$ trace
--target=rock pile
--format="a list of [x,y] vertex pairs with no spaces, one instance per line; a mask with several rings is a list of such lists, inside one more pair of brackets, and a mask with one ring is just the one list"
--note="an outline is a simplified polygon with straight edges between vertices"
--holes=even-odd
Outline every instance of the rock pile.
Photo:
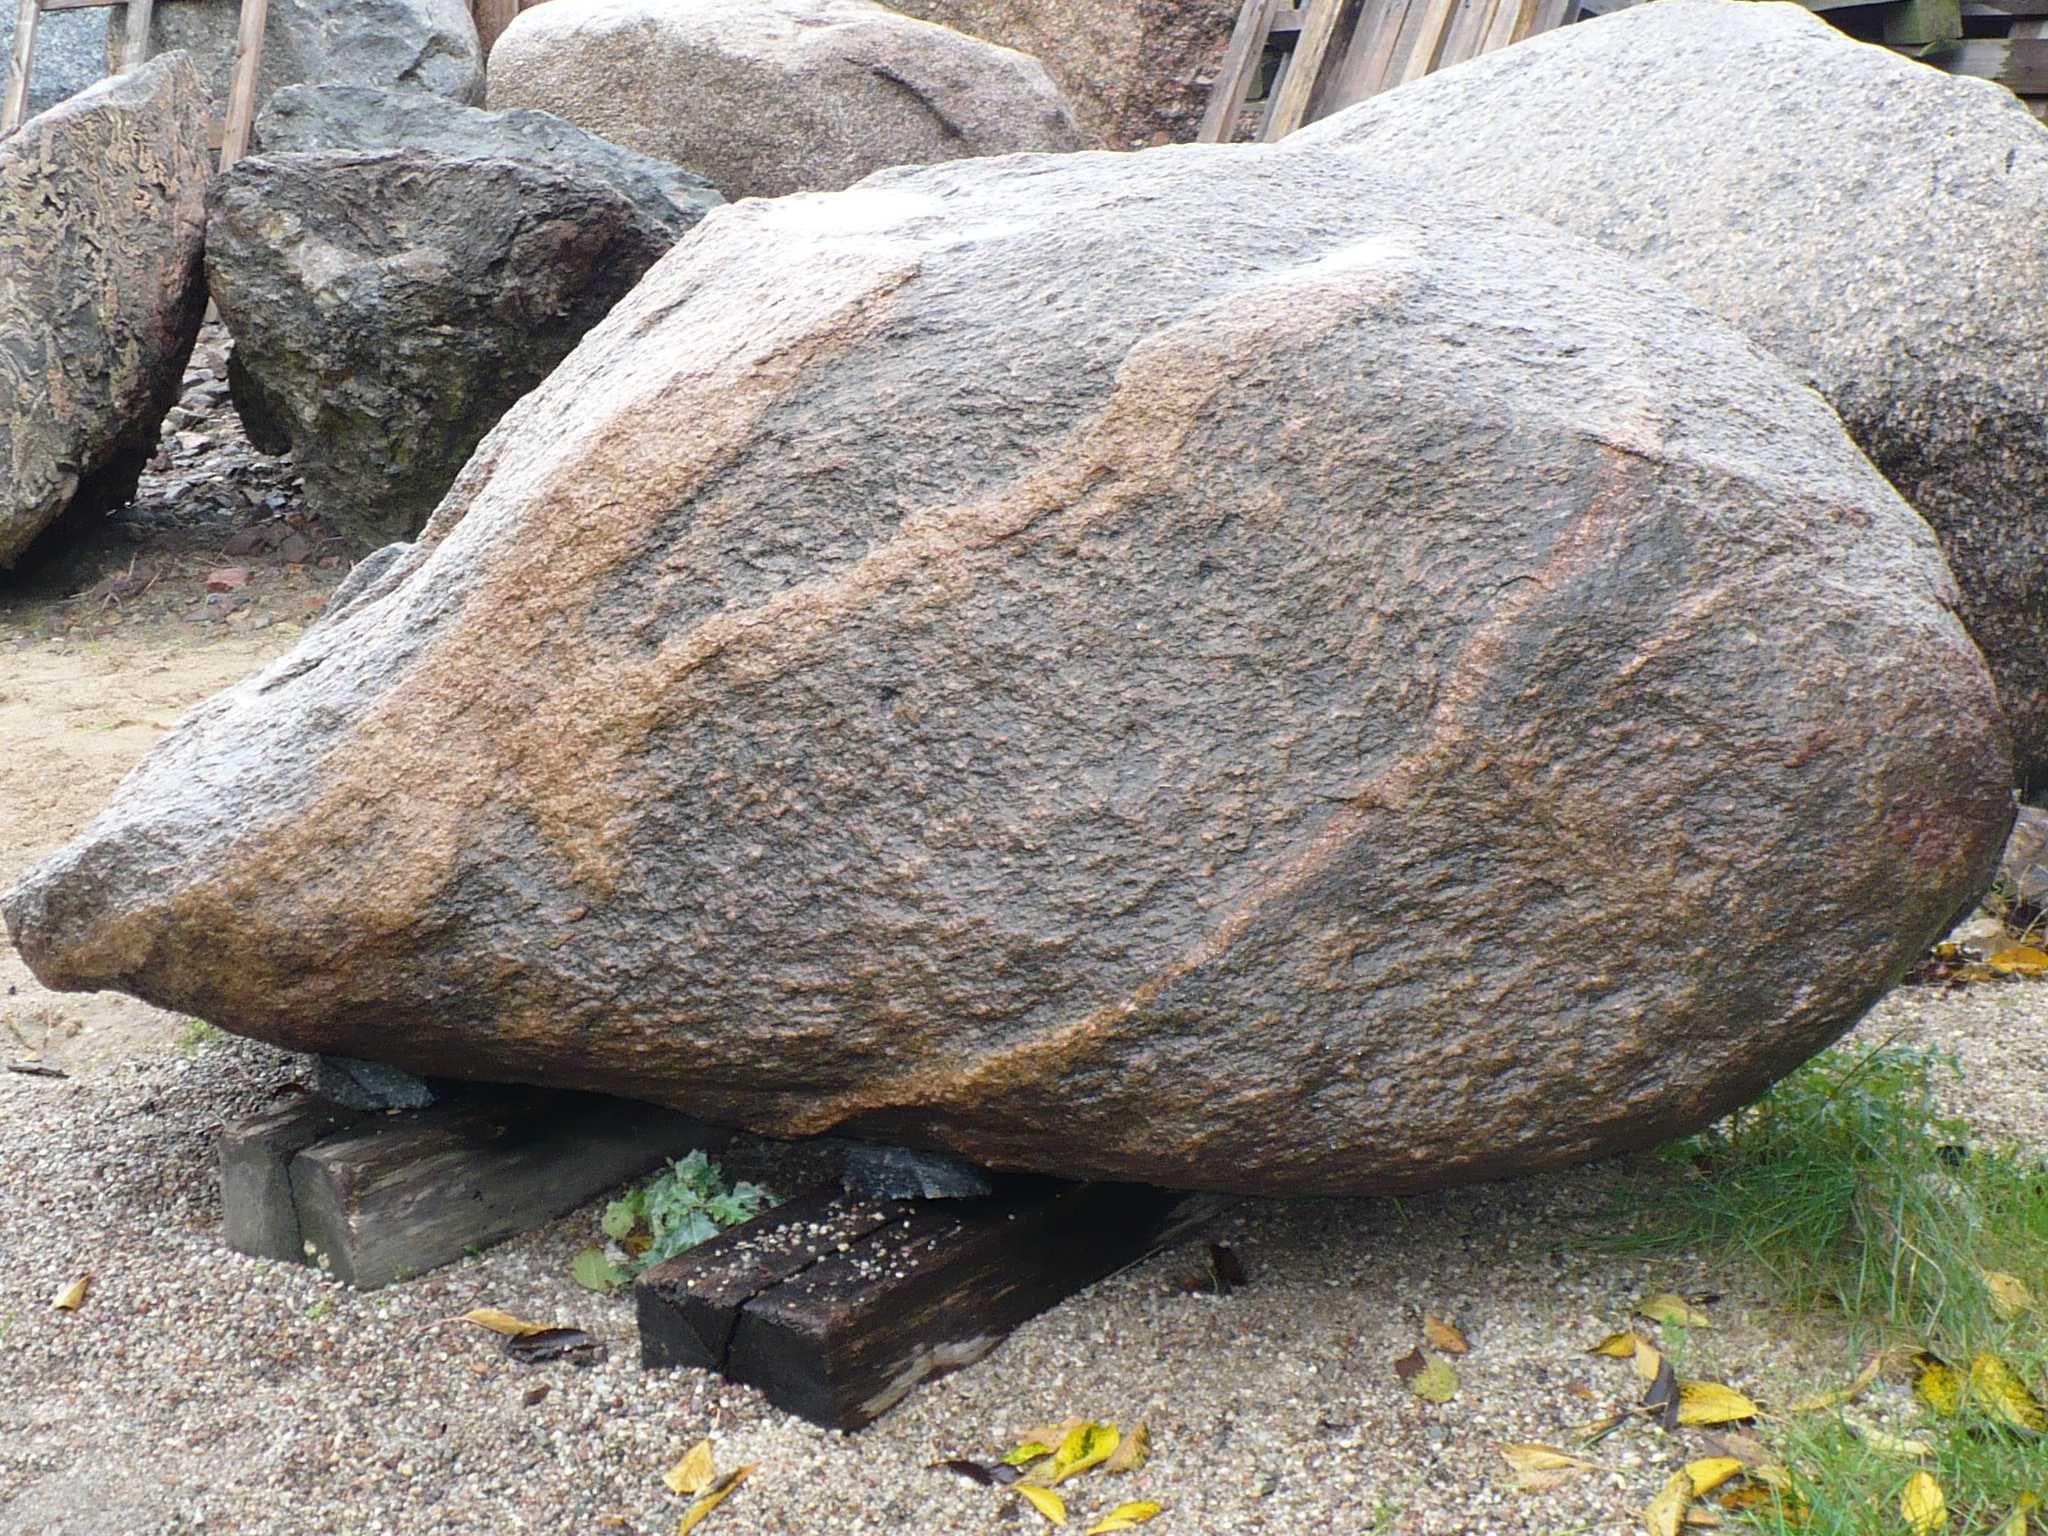
[[739,8],[718,0],[554,0],[521,14],[492,49],[489,105],[544,109],[611,141],[702,172],[733,198],[838,189],[883,168],[1021,151],[1079,149],[1084,143],[1063,97],[1036,59],[862,0],[764,0]]
[[92,517],[126,501],[155,445],[158,426],[176,395],[206,305],[201,266],[204,226],[203,199],[209,171],[206,92],[188,59],[177,53],[155,59],[133,73],[101,82],[33,119],[0,144],[0,570],[8,567],[60,517]]
[[1741,329],[1826,395],[1861,448],[1935,529],[1961,588],[1961,613],[1994,674],[2026,786],[2048,790],[2048,327],[2038,296],[2048,285],[2048,131],[2003,87],[1948,75],[1847,37],[1798,6],[1664,0],[1553,33],[1377,97],[1290,138],[1321,163],[1332,148],[1350,149],[1384,171],[1538,216],[1631,258]]
[[842,1130],[1060,1174],[1275,1192],[1400,1191],[1553,1164],[1686,1131],[1737,1103],[1850,1025],[1990,874],[2009,820],[2009,773],[1986,675],[1932,537],[1810,393],[1723,324],[1620,260],[1547,228],[1392,184],[1361,155],[1236,149],[965,161],[879,177],[841,195],[742,204],[710,218],[486,438],[417,545],[385,552],[290,657],[198,710],[156,749],[87,832],[0,901],[15,942],[52,985],[122,988],[253,1035],[410,1068],[622,1091],[781,1134]]

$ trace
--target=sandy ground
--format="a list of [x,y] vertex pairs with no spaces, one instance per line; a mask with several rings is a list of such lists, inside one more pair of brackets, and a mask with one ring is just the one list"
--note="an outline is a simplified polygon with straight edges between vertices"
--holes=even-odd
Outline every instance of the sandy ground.
[[[1763,1303],[1745,1274],[1685,1262],[1617,1260],[1588,1243],[1642,1160],[1412,1201],[1241,1202],[1215,1230],[1250,1266],[1251,1284],[1228,1298],[1188,1292],[1195,1251],[1161,1254],[1028,1325],[984,1362],[920,1391],[878,1426],[849,1439],[780,1415],[755,1394],[694,1372],[642,1373],[629,1304],[583,1291],[567,1277],[571,1257],[596,1236],[594,1208],[398,1288],[358,1296],[300,1267],[245,1259],[222,1249],[211,1149],[222,1122],[270,1101],[299,1065],[249,1042],[195,1042],[183,1021],[122,997],[43,993],[8,953],[0,1058],[42,1048],[68,1078],[0,1074],[0,1533],[247,1533],[669,1532],[683,1507],[660,1476],[700,1436],[714,1439],[722,1466],[758,1462],[754,1478],[701,1528],[742,1533],[1026,1532],[1042,1523],[1014,1500],[929,1468],[941,1456],[995,1454],[1018,1425],[1075,1414],[1149,1424],[1156,1454],[1139,1474],[1076,1491],[1074,1530],[1126,1497],[1163,1503],[1152,1532],[1589,1532],[1639,1529],[1637,1511],[1702,1438],[1631,1429],[1596,1450],[1604,1470],[1540,1497],[1511,1489],[1499,1441],[1569,1442],[1576,1429],[1634,1395],[1626,1369],[1582,1353],[1648,1290],[1712,1296],[1716,1328],[1685,1341],[1683,1365],[1769,1398],[1847,1374],[1850,1342]],[[182,709],[290,644],[285,625],[243,634],[145,626],[81,640],[15,609],[0,628],[0,881],[83,826],[123,772]],[[1942,1044],[1970,1064],[1976,1114],[1992,1134],[2048,1141],[2048,986],[1897,993],[1859,1033]],[[477,1304],[590,1328],[611,1350],[595,1367],[515,1365],[480,1331],[444,1321]],[[1456,1318],[1474,1344],[1450,1404],[1423,1404],[1396,1379],[1391,1363],[1418,1343],[1425,1312]],[[775,1183],[789,1168],[773,1145],[747,1144],[734,1155],[741,1171]],[[59,1287],[90,1273],[91,1293],[77,1314],[50,1308]]]

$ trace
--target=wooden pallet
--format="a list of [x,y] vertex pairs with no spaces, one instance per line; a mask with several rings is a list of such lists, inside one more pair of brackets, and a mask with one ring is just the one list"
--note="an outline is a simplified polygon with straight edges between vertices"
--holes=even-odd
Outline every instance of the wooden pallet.
[[[40,18],[45,12],[126,6],[118,70],[125,74],[147,59],[150,26],[155,0],[18,0],[19,10],[4,99],[0,104],[0,137],[14,132],[23,122]],[[224,170],[246,154],[253,126],[257,83],[269,0],[241,0],[227,116],[212,128],[212,145],[220,151],[219,166]]]
[[519,1090],[479,1090],[429,1109],[385,1114],[362,1113],[309,1097],[228,1128],[220,1147],[224,1236],[232,1249],[256,1256],[314,1264],[359,1289],[377,1288],[459,1259],[467,1252],[531,1229],[688,1150],[722,1147],[731,1135],[667,1109],[592,1095]]
[[643,1367],[701,1367],[758,1388],[778,1407],[825,1427],[854,1430],[880,1417],[920,1383],[981,1359],[1021,1323],[1098,1280],[1194,1233],[1227,1203],[1221,1197],[1189,1195],[1130,1185],[1076,1185],[1034,1179],[983,1200],[875,1201],[850,1198],[834,1187],[818,1188],[643,1274],[635,1285]]

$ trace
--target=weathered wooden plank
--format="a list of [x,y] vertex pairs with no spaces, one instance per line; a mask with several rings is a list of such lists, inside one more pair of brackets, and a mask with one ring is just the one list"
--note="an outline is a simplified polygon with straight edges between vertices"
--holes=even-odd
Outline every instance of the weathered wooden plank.
[[0,134],[11,133],[23,120],[30,77],[32,72],[40,10],[36,0],[19,0],[16,28],[9,63],[5,97],[0,102]]
[[530,1229],[691,1148],[721,1146],[730,1136],[671,1110],[590,1095],[509,1090],[471,1101],[385,1117],[302,1150],[290,1163],[290,1180],[303,1238],[325,1269],[360,1289],[374,1288],[460,1258],[464,1252]]
[[722,1370],[737,1320],[747,1302],[869,1234],[908,1208],[902,1202],[849,1199],[835,1186],[819,1186],[675,1258],[649,1268],[636,1280],[635,1295],[643,1368],[680,1367]]
[[1982,20],[1991,21],[2023,18],[2048,17],[2048,0],[1963,0],[1960,13],[1965,20]]
[[128,0],[120,56],[120,71],[124,73],[132,71],[148,60],[149,53],[149,38],[155,0]]
[[1385,88],[1397,45],[1412,10],[1419,11],[1421,0],[1366,0],[1339,65],[1331,74],[1330,84],[1321,108],[1325,116],[1361,101]]
[[267,22],[268,0],[241,0],[236,47],[231,75],[224,131],[217,167],[224,172],[246,154],[252,132],[265,28]]
[[293,1198],[288,1166],[299,1152],[363,1119],[364,1113],[320,1098],[302,1097],[290,1104],[243,1120],[224,1130],[219,1151],[224,1239],[229,1247],[244,1254],[304,1263],[303,1238]]
[[1940,66],[1952,74],[1995,80],[2022,96],[2048,95],[2048,39],[2010,38],[2002,39],[1967,39],[1951,45],[1940,57]]
[[1434,69],[1448,28],[1461,0],[1425,0],[1412,34],[1404,40],[1406,46],[1400,49],[1394,79],[1396,84],[1410,83],[1425,76]]
[[1963,34],[1960,0],[1901,0],[1883,10],[1883,39],[1887,45],[1899,47],[1919,47],[1961,38]]
[[1198,132],[1196,141],[1210,143],[1230,142],[1234,138],[1237,118],[1263,60],[1264,47],[1273,15],[1285,4],[1285,0],[1244,0],[1218,69]]
[[874,1420],[921,1382],[980,1359],[1018,1325],[1097,1280],[1196,1230],[1226,1203],[1223,1199],[1127,1185],[1071,1185],[1032,1181],[986,1200],[895,1202],[879,1224],[849,1240],[835,1238],[828,1249],[744,1301],[729,1332],[720,1369],[730,1378],[756,1387],[779,1406],[819,1424],[851,1430]]
[[1308,13],[1296,43],[1288,73],[1277,92],[1262,135],[1268,142],[1281,139],[1301,125],[1321,77],[1328,49],[1339,22],[1345,0],[1310,0]]

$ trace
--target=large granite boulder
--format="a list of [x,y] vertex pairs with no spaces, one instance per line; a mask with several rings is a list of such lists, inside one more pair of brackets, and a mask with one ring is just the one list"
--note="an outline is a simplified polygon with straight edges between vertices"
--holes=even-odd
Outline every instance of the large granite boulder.
[[368,151],[412,149],[455,158],[511,158],[580,173],[613,187],[643,212],[680,236],[710,209],[726,201],[712,182],[686,169],[599,139],[549,113],[531,110],[489,112],[418,91],[347,85],[300,85],[278,91],[256,122],[255,143],[269,154],[345,150]]
[[1684,1132],[1740,1102],[1848,1027],[1990,877],[2012,810],[1992,691],[1931,534],[1847,440],[1827,406],[1736,333],[1620,260],[1543,226],[1391,186],[1359,157],[1242,147],[978,161],[885,174],[841,195],[742,202],[706,221],[480,447],[417,545],[389,550],[285,659],[187,717],[85,833],[0,901],[11,934],[46,983],[125,989],[245,1033],[440,1075],[494,1076],[635,1094],[781,1135],[830,1131],[950,1151],[984,1165],[1257,1191],[1400,1191],[1563,1162]]
[[1661,0],[1563,30],[1372,99],[1290,138],[1321,161],[1331,146],[1351,147],[1378,166],[1503,207],[1532,213],[1629,256],[1744,330],[1827,396],[1857,443],[1936,530],[1961,589],[1962,615],[1995,675],[2025,783],[2048,790],[2048,305],[2048,131],[2004,88],[1943,73],[1849,38],[1798,6],[1723,0]]
[[1239,9],[1238,0],[1130,0],[1114,5],[1092,0],[895,0],[898,10],[1037,57],[1065,94],[1083,131],[1108,146],[1123,148],[1194,139],[1217,67]]
[[175,401],[206,304],[202,272],[205,190],[210,171],[205,87],[184,55],[166,55],[130,74],[101,82],[30,120],[0,144],[0,569],[9,568],[36,538],[60,519],[83,520],[130,500],[165,413]]
[[[212,296],[236,343],[230,373],[238,410],[259,448],[295,453],[310,508],[367,547],[416,533],[483,436],[514,401],[534,387],[716,200],[709,185],[577,133],[540,130],[553,149],[536,152],[520,138],[532,123],[506,126],[474,108],[445,107],[476,122],[451,122],[429,108],[448,152],[415,149],[266,154],[241,161],[217,183],[209,202],[207,269]],[[288,104],[286,115],[265,119],[266,140],[295,142],[315,117]]]
[[[484,90],[483,53],[468,0],[269,0],[257,92],[259,105],[279,89],[297,83],[348,83],[417,90],[469,103],[481,103]],[[181,49],[191,51],[223,109],[228,99],[242,0],[180,0],[155,7],[151,23],[152,50]]]
[[734,198],[839,189],[880,168],[1031,150],[1068,150],[1083,146],[1069,108],[1040,63],[1026,55],[902,15],[869,0],[553,0],[521,14],[498,40],[491,55],[489,106],[544,109],[610,141],[701,171]]
[[[108,74],[108,10],[102,9],[51,12],[42,16],[37,31],[35,56],[30,75],[27,110],[37,114],[99,81]],[[0,4],[0,71],[12,56],[18,19],[18,6]]]

